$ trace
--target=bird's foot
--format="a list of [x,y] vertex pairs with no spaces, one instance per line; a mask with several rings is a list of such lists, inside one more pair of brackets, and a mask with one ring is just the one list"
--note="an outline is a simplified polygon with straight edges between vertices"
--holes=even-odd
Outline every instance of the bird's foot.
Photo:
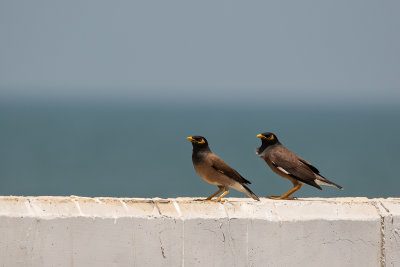
[[297,199],[296,197],[292,197],[276,196],[270,196],[266,198],[277,200],[293,200]]

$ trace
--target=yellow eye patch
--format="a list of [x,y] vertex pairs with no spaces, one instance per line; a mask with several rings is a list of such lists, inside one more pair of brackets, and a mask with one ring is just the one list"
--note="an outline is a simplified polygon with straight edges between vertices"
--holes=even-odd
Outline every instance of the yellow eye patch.
[[206,142],[204,138],[199,141],[195,139],[192,137],[187,137],[186,139],[194,143],[201,144],[207,143]]
[[275,136],[274,138],[274,135],[269,135],[271,136],[267,136],[266,139],[269,140],[274,140]]

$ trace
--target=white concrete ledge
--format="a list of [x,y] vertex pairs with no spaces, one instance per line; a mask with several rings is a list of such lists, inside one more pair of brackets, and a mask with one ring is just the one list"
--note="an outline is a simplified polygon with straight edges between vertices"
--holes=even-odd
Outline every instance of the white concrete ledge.
[[351,198],[322,199],[316,198],[282,201],[263,199],[259,202],[249,199],[230,198],[224,203],[199,202],[192,198],[163,199],[89,198],[71,196],[67,197],[0,197],[0,266],[400,266],[400,198],[381,199]]

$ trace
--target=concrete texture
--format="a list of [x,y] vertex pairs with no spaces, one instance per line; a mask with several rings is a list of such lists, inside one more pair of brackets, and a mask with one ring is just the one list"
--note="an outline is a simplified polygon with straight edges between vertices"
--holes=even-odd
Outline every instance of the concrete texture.
[[0,266],[325,266],[400,266],[400,199],[339,198],[335,199],[302,199],[290,201],[263,199],[259,202],[249,199],[229,198],[225,203],[202,202],[192,198],[160,199],[87,198],[71,196],[67,197],[0,197]]

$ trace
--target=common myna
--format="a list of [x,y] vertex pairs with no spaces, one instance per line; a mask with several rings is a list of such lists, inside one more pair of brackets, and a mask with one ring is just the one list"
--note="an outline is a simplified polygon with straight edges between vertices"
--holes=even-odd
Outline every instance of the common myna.
[[260,199],[244,184],[250,184],[251,182],[242,177],[237,171],[232,168],[220,158],[210,150],[207,140],[201,136],[192,136],[187,138],[193,144],[192,160],[195,170],[202,179],[211,184],[218,186],[219,190],[210,196],[205,200],[212,200],[213,197],[225,190],[215,201],[219,202],[222,198],[228,194],[230,187],[246,194],[256,200]]
[[269,167],[277,174],[289,180],[293,183],[293,188],[287,192],[280,196],[274,196],[268,197],[274,199],[295,199],[289,196],[300,189],[304,183],[308,184],[322,190],[321,185],[333,186],[342,189],[342,187],[328,180],[319,173],[319,170],[310,163],[295,154],[282,145],[274,133],[266,132],[256,136],[262,140],[262,146],[256,149],[256,153],[265,160]]

